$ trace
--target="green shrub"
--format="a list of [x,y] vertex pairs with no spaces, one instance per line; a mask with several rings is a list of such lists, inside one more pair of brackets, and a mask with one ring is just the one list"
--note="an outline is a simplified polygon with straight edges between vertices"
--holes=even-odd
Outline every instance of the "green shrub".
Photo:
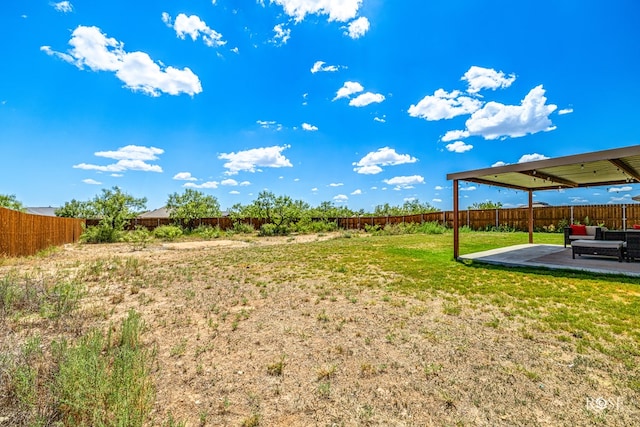
[[123,232],[107,226],[100,225],[96,226],[92,226],[85,228],[85,229],[80,237],[80,241],[83,243],[112,243],[120,241],[122,237]]
[[259,237],[260,236],[274,236],[278,234],[278,228],[275,224],[267,223],[261,226],[258,232]]
[[218,225],[214,227],[206,225],[202,225],[193,230],[192,235],[197,236],[205,240],[210,240],[219,238],[222,234],[221,230]]
[[338,224],[334,221],[321,220],[317,220],[313,221],[309,219],[303,219],[294,225],[293,228],[294,231],[300,233],[316,233],[338,231]]
[[181,228],[177,226],[173,225],[168,225],[164,226],[161,226],[154,229],[153,234],[156,238],[167,241],[172,241],[182,236],[183,232]]
[[244,223],[237,221],[235,222],[234,222],[232,230],[229,230],[233,233],[242,234],[251,234],[255,232],[255,229],[253,225]]
[[123,235],[123,240],[132,244],[135,251],[143,249],[152,241],[153,237],[151,233],[147,228],[143,227],[137,227],[135,230],[127,232]]

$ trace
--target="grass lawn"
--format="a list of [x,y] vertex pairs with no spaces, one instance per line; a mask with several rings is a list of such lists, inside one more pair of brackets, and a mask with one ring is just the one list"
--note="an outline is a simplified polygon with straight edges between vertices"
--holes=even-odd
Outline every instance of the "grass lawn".
[[[145,425],[493,425],[633,425],[640,417],[640,287],[635,279],[546,270],[519,269],[460,263],[452,260],[452,234],[375,236],[348,232],[327,236],[268,238],[245,237],[227,241],[154,243],[139,251],[126,244],[74,246],[39,257],[0,261],[0,292],[4,298],[0,344],[0,425],[27,425],[65,419],[65,410],[51,384],[61,384],[55,367],[67,359],[55,354],[62,339],[71,350],[99,330],[106,336],[103,353],[118,361],[118,326],[134,315],[141,322],[139,341],[144,349],[136,367],[153,382],[152,405],[143,405]],[[527,233],[461,233],[461,254],[528,242]],[[7,303],[7,295],[42,286],[41,296],[57,286],[58,293],[40,303],[50,308],[33,308],[35,296],[20,305]],[[561,234],[535,234],[534,242],[562,244]],[[23,373],[39,389],[35,396],[22,396]],[[60,305],[66,295],[77,295],[77,308]],[[83,291],[64,294],[70,283]],[[119,411],[104,410],[100,417],[108,418]],[[42,350],[36,358],[32,354],[35,341]],[[149,394],[128,401],[149,402]],[[142,381],[137,389],[150,388]]]

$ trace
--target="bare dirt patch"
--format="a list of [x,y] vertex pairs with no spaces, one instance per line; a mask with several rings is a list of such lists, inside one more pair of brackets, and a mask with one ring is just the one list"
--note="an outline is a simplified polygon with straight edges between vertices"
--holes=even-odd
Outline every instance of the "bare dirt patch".
[[[151,425],[164,425],[169,417],[189,425],[263,425],[267,426],[362,425],[420,426],[425,425],[633,425],[640,415],[637,404],[625,394],[618,406],[600,412],[588,407],[590,398],[622,399],[623,393],[608,373],[623,368],[592,352],[582,352],[507,312],[474,305],[446,294],[415,297],[385,290],[387,284],[399,278],[372,262],[363,274],[347,275],[339,268],[318,273],[302,262],[275,256],[278,249],[289,244],[308,245],[337,235],[155,244],[137,252],[128,245],[72,245],[46,259],[29,259],[0,267],[0,274],[18,270],[22,274],[80,275],[89,290],[73,329],[75,337],[93,327],[105,328],[126,316],[131,309],[141,313],[147,327],[143,339],[158,350],[154,372],[156,399]],[[9,320],[0,337],[17,342],[33,330]],[[48,336],[45,324],[38,332]]]

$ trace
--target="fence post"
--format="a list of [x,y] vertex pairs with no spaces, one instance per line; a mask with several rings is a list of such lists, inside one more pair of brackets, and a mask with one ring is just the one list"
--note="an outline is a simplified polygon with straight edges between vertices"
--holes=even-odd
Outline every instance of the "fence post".
[[496,229],[499,228],[499,211],[497,208],[495,211],[495,223]]
[[574,205],[570,206],[570,225],[574,223]]
[[627,229],[626,224],[626,219],[627,221],[626,214],[626,206],[624,203],[622,206],[622,229],[625,230]]

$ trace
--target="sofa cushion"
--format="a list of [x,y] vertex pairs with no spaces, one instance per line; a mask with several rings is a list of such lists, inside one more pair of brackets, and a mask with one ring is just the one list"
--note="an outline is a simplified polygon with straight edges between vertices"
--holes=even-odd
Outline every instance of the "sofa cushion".
[[595,236],[596,234],[596,229],[599,227],[595,226],[587,226],[585,227],[586,231],[586,234],[591,236]]
[[577,240],[595,240],[596,235],[570,235],[568,239],[572,241]]
[[[584,225],[573,224],[569,227],[571,227],[571,235],[574,236],[586,236],[587,234],[586,226]],[[595,231],[594,234],[595,236]]]
[[638,230],[640,230],[640,224],[633,224],[633,229]]

